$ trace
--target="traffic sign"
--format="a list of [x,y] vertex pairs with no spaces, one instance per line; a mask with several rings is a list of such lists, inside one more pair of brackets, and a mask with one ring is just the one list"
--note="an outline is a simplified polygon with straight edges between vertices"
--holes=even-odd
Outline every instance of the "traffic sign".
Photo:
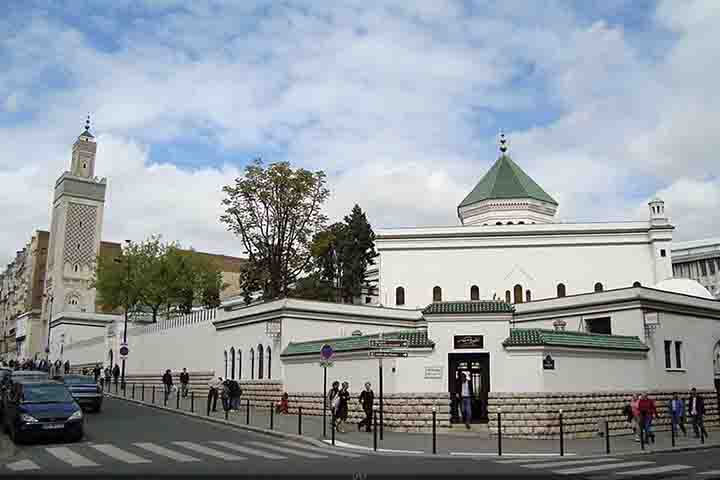
[[123,344],[122,344],[119,350],[119,351],[121,358],[125,358],[127,357],[129,353],[129,349],[127,344],[125,343]]
[[320,351],[321,359],[324,360],[329,360],[333,357],[334,353],[333,347],[327,344],[326,344],[324,345],[323,345]]
[[408,357],[408,352],[381,351],[372,351],[368,353],[370,357],[382,358],[385,357]]
[[321,360],[320,362],[320,366],[323,367],[332,367],[334,363],[334,362],[327,360]]
[[369,348],[407,348],[409,344],[408,340],[396,339],[369,339]]

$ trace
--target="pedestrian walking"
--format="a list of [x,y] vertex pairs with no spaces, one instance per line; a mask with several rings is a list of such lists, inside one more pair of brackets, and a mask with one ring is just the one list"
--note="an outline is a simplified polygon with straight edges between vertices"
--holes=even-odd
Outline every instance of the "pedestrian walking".
[[677,392],[673,394],[673,398],[668,403],[668,410],[671,416],[671,423],[673,431],[677,432],[678,426],[687,438],[687,431],[685,425],[685,401],[679,398],[679,394]]
[[338,403],[336,417],[337,421],[336,426],[337,431],[341,433],[345,433],[343,426],[347,421],[348,414],[349,408],[349,400],[350,396],[349,389],[349,382],[343,382],[340,390],[337,395],[338,399]]
[[649,441],[649,443],[655,443],[655,435],[653,431],[653,421],[657,416],[656,402],[648,397],[647,393],[643,393],[638,403],[638,406],[640,414],[640,435]]
[[338,394],[340,390],[340,381],[334,381],[331,386],[331,388],[328,394],[328,404],[330,407],[332,413],[335,417],[335,421],[334,425],[337,425],[337,417],[339,401],[339,397]]
[[688,404],[689,413],[692,419],[693,430],[696,438],[700,438],[701,431],[706,439],[708,435],[704,425],[704,417],[705,411],[704,404],[704,400],[701,396],[697,395],[697,391],[696,388],[692,388]]
[[639,408],[640,396],[637,394],[633,394],[632,399],[630,405],[631,409],[634,438],[635,442],[640,442],[641,425],[640,420],[640,412]]
[[67,359],[64,365],[64,372],[65,374],[69,374],[70,372],[70,363]]
[[209,410],[212,402],[212,411],[216,412],[217,403],[219,392],[222,387],[223,380],[221,376],[216,379],[211,379],[208,383],[209,388],[207,401],[208,403],[208,408]]
[[164,386],[165,402],[167,403],[169,397],[172,391],[173,383],[172,375],[170,369],[167,369],[162,377],[162,382]]
[[472,406],[471,404],[473,396],[473,386],[466,372],[462,372],[456,392],[457,397],[460,401],[463,419],[467,429],[470,429],[470,422],[472,418]]
[[118,364],[115,364],[115,365],[112,372],[114,380],[115,385],[119,384],[118,383],[118,380],[120,376],[120,368]]
[[100,364],[96,364],[96,365],[93,369],[94,380],[96,384],[100,378],[101,372]]
[[358,423],[358,431],[360,431],[364,424],[366,432],[370,432],[372,424],[372,414],[374,402],[374,393],[371,387],[371,382],[365,382],[365,390],[362,391],[358,399],[365,414],[365,418]]
[[111,384],[111,377],[112,375],[110,366],[105,367],[105,388],[109,389]]
[[186,368],[183,368],[183,370],[180,375],[181,390],[181,394],[183,398],[187,397],[188,392],[189,388],[188,389],[189,381],[189,373],[188,373]]
[[239,405],[242,392],[240,385],[236,380],[232,379],[229,383],[230,408],[232,410],[239,411]]
[[223,410],[226,411],[230,410],[231,406],[230,391],[231,393],[231,384],[229,379],[222,382],[220,389],[220,395],[222,403]]
[[289,396],[287,392],[284,392],[279,403],[276,406],[276,412],[279,414],[288,414],[289,412]]

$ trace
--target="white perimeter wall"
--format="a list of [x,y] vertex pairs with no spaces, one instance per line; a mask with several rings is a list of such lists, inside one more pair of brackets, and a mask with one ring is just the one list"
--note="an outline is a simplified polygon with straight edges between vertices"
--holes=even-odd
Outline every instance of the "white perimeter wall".
[[[348,382],[350,391],[358,394],[364,387],[365,382],[370,381],[375,394],[379,395],[379,369],[378,360],[355,356],[350,358],[335,358],[332,366],[327,369],[327,386],[329,391],[333,381]],[[296,360],[288,362],[285,366],[286,376],[284,382],[284,389],[289,392],[323,392],[323,369],[319,364],[319,360],[303,360],[301,364]],[[398,388],[398,380],[405,374],[400,370],[392,371],[396,363],[395,359],[384,359],[383,364],[383,394],[402,392]]]

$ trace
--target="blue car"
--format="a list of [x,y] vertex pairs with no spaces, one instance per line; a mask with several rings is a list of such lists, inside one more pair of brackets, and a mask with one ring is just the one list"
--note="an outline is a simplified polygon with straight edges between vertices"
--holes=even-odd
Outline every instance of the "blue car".
[[6,401],[3,418],[3,425],[5,432],[9,433],[14,443],[21,443],[25,441],[45,439],[56,439],[60,438],[71,441],[78,441],[82,439],[84,432],[84,419],[82,411],[66,386],[62,383],[48,380],[27,380],[12,383],[11,390],[6,394]]

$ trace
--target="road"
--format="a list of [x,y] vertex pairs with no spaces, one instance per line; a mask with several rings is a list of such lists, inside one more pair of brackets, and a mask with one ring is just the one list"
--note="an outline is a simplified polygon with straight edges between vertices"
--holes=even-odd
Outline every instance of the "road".
[[719,461],[720,451],[712,450],[656,455],[617,456],[607,459],[571,457],[517,458],[400,455],[376,454],[369,451],[321,447],[216,424],[114,399],[106,399],[102,413],[86,415],[86,436],[83,442],[72,444],[53,443],[13,446],[5,436],[2,442],[4,449],[0,462],[0,475],[37,474],[84,474],[88,475],[109,474],[157,475],[180,474],[223,475],[262,475],[301,474],[326,475],[342,478],[375,478],[382,474],[389,474],[446,476],[450,474],[471,474],[475,477],[493,478],[505,474],[545,474],[549,478],[633,478],[617,472],[653,468],[652,479],[678,474],[681,479],[697,473],[697,478],[713,478],[699,473],[720,469]]

